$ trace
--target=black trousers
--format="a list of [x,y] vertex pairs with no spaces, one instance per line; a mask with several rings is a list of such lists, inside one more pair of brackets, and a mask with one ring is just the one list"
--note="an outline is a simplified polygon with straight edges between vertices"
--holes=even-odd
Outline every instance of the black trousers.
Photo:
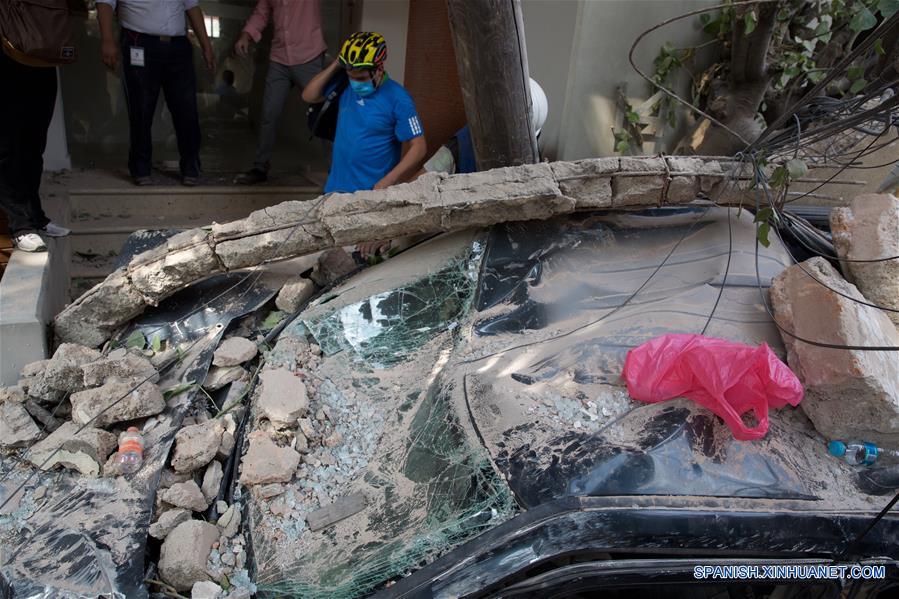
[[[191,44],[185,35],[164,40],[159,37],[123,30],[121,43],[125,93],[129,112],[130,130],[129,169],[133,177],[150,176],[152,169],[152,123],[160,92],[164,94],[166,104],[172,117],[180,156],[180,170],[182,175],[197,177],[200,172],[199,148],[201,138],[196,96],[197,85]],[[131,65],[131,48],[143,48],[144,66]]]
[[57,89],[56,68],[27,67],[13,60],[0,49],[0,80],[3,88],[0,92],[0,207],[6,213],[11,233],[41,229],[49,222],[42,208],[39,192],[43,167],[43,154],[46,144],[48,128],[54,111]]

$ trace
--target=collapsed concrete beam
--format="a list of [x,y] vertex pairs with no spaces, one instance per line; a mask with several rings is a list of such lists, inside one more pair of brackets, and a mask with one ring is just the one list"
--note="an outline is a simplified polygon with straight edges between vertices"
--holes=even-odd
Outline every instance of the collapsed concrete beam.
[[735,180],[736,164],[696,158],[666,157],[630,157],[533,164],[460,175],[428,174],[411,183],[380,190],[322,196],[312,201],[290,201],[258,211],[241,220],[186,231],[171,238],[165,244],[139,255],[68,306],[55,319],[57,342],[69,341],[95,347],[104,342],[113,331],[153,305],[193,283],[216,274],[340,246],[423,233],[441,232],[511,221],[544,219],[578,210],[639,208],[690,203],[702,192],[722,205],[745,201],[746,179]]

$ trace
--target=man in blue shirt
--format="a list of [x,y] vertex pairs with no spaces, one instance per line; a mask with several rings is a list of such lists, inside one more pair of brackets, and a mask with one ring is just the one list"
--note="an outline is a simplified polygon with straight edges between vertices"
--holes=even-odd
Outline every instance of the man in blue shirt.
[[[324,192],[350,192],[369,189],[381,189],[406,181],[414,174],[426,154],[427,148],[423,130],[412,98],[402,86],[390,79],[384,68],[387,50],[385,40],[380,34],[369,32],[358,32],[351,35],[342,46],[339,57],[309,83],[304,89],[302,95],[304,101],[311,104],[324,101],[323,92],[328,83],[341,68],[346,70],[350,85],[341,93],[332,158],[332,165]],[[389,246],[389,242],[373,242],[359,245],[359,252],[366,258]]]

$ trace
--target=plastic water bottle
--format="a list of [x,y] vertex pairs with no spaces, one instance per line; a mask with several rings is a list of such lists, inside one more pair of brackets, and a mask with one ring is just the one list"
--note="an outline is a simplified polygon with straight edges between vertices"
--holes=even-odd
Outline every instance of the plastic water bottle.
[[119,439],[119,444],[117,461],[120,471],[126,474],[134,473],[140,469],[142,465],[142,458],[144,443],[142,435],[138,428],[132,426],[120,434]]
[[847,442],[836,440],[828,442],[828,452],[835,457],[843,458],[846,462],[852,465],[857,465],[870,466],[876,463],[880,464],[887,463],[899,463],[899,451],[881,448],[872,443],[860,441],[851,441]]

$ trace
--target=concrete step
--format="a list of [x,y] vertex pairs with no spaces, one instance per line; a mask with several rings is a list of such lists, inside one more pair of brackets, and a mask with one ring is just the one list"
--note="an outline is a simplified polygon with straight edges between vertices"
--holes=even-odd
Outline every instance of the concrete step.
[[119,253],[130,234],[141,229],[187,229],[240,219],[252,212],[289,200],[311,200],[321,195],[321,189],[315,186],[209,187],[158,186],[142,188],[129,185],[98,188],[85,188],[73,187],[68,190],[69,205],[68,226],[72,229],[71,242],[71,277],[79,279],[100,280],[112,271]]
[[73,229],[98,227],[171,228],[177,225],[201,226],[215,221],[222,222],[242,218],[251,212],[289,200],[304,200],[316,198],[322,191],[317,187],[200,187],[194,188],[170,187],[108,189],[73,189],[69,191],[70,213],[69,222]]

